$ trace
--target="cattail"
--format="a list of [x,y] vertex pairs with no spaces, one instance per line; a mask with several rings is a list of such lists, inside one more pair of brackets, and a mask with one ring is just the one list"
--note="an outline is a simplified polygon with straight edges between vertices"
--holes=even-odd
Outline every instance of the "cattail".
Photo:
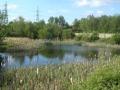
[[23,80],[20,80],[20,84],[24,83],[23,82]]
[[37,70],[37,76],[39,72],[39,71],[38,67]]
[[70,82],[73,86],[73,81],[72,77],[68,78],[70,79]]

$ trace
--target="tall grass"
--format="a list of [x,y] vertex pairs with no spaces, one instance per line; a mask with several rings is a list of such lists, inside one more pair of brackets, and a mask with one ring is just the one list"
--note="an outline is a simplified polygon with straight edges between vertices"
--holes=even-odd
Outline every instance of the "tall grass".
[[119,90],[120,84],[120,57],[116,56],[118,57],[111,58],[110,60],[106,61],[104,57],[102,57],[99,59],[99,63],[88,62],[80,63],[69,64],[57,65],[52,65],[36,67],[27,68],[11,69],[13,70],[4,71],[2,75],[1,73],[1,79],[0,83],[1,89],[22,90]]
[[56,45],[61,44],[65,44],[63,45],[68,44],[66,45],[71,44],[69,45],[74,44],[79,44],[81,43],[74,40],[69,39],[71,40],[65,40],[61,41],[57,40],[46,40],[42,39],[44,40],[40,39],[35,39],[37,40],[33,39],[26,38],[20,37],[22,38],[18,37],[20,38],[12,37],[6,37],[4,41],[4,44],[5,42],[8,46],[8,48],[6,49],[10,50],[8,49],[12,50],[10,49],[15,50],[25,50],[38,49],[38,48],[46,43],[56,44],[54,45],[58,44]]

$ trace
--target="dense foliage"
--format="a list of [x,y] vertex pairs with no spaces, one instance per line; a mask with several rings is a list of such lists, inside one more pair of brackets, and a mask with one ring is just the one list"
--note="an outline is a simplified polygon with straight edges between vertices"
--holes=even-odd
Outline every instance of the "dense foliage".
[[6,34],[6,31],[5,31],[7,27],[4,23],[3,18],[4,15],[1,13],[0,14],[0,44],[2,42]]
[[[19,18],[8,23],[7,26],[8,27],[6,31],[7,35],[7,36],[20,37],[28,37],[34,39],[51,39],[58,40],[69,39],[74,38],[74,33],[78,32],[83,33],[81,32],[88,33],[93,33],[93,35],[87,39],[91,39],[89,40],[94,41],[97,39],[98,39],[98,35],[96,33],[116,33],[120,33],[120,24],[119,26],[120,20],[120,15],[108,16],[104,15],[100,17],[94,17],[93,15],[89,15],[88,17],[80,19],[81,20],[75,19],[72,26],[68,24],[63,16],[55,17],[51,17],[48,19],[48,23],[47,23],[43,20],[41,20],[37,22],[25,21],[23,17],[19,17]],[[1,25],[2,25],[2,13],[0,17]],[[3,30],[3,26],[0,26],[0,30]],[[0,32],[0,35],[3,35],[1,33],[3,32]],[[86,38],[84,35],[83,38],[85,37]],[[95,33],[93,32],[97,32]],[[0,36],[1,37],[3,36]]]
[[83,90],[119,90],[120,88],[120,71],[119,73],[120,67],[120,62],[118,57],[118,59],[114,58],[114,60],[110,62],[105,65],[102,64],[98,66],[97,67],[93,72],[88,75],[87,80],[85,80],[83,86]]
[[99,34],[95,32],[93,33],[83,33],[75,37],[76,40],[78,41],[82,41],[93,42],[99,39]]
[[92,35],[90,37],[90,41],[95,41],[99,39],[99,34],[97,33],[92,33]]
[[[28,22],[24,20],[25,19],[21,17],[20,16],[18,20],[15,20],[9,23],[8,36],[24,37],[27,37],[35,39],[56,39],[63,40],[61,39],[71,37],[72,29],[70,29],[68,24],[65,20],[63,16],[58,16],[60,17],[50,17],[48,21],[48,23],[44,23],[46,22],[43,20],[42,20],[38,22]],[[70,34],[68,36],[64,37],[64,36],[68,30],[69,33],[66,34]]]
[[100,17],[94,17],[93,15],[89,15],[87,18],[83,18],[80,20],[75,19],[74,23],[73,24],[73,29],[78,32],[94,32],[94,31],[102,33],[115,33],[120,32],[120,24],[119,26],[120,20],[120,15],[108,16],[104,15]]
[[117,34],[113,35],[111,39],[111,43],[120,45],[120,34]]

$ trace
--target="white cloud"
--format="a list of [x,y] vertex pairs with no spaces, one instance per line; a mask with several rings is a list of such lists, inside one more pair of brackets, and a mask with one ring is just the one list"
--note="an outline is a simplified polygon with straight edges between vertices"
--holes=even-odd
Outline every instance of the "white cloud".
[[[15,4],[8,4],[8,7],[7,5],[8,10],[13,10],[17,9],[18,6]],[[2,4],[0,4],[0,9],[4,9],[4,5]]]
[[99,7],[109,5],[115,3],[120,3],[120,0],[74,0],[76,5],[79,7],[87,7],[85,6],[92,7]]
[[98,14],[102,14],[105,13],[101,10],[98,10],[97,13]]
[[17,8],[18,6],[15,4],[8,4],[8,8],[9,10],[13,10]]
[[76,4],[79,6],[85,6],[89,5],[89,2],[86,0],[76,0]]

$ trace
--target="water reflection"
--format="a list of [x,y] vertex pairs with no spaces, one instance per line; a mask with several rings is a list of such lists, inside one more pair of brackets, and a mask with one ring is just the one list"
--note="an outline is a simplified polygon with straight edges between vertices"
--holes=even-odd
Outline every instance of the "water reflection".
[[8,58],[9,57],[0,55],[0,72],[6,65],[7,67],[8,62]]
[[58,58],[62,60],[63,60],[65,54],[65,50],[60,47],[62,46],[56,46],[58,47],[51,45],[46,45],[38,49],[38,53],[39,53],[45,57],[48,58]]
[[6,75],[5,74],[5,67],[7,63],[7,59],[8,59],[5,55],[4,58],[1,54],[0,57],[0,86],[1,88],[4,83],[4,80]]
[[[38,49],[38,50],[25,51],[13,52],[0,53],[1,57],[5,56],[7,56],[8,65],[6,66],[11,67],[16,67],[31,66],[42,65],[55,64],[70,63],[77,62],[90,61],[90,60],[94,61],[98,60],[98,56],[99,58],[102,54],[103,55],[106,57],[106,60],[110,59],[108,58],[115,55],[120,55],[120,50],[118,49],[101,48],[91,47],[85,47],[77,45],[53,45],[48,43],[46,44]],[[3,58],[0,58],[0,60],[1,59]],[[1,69],[1,65],[0,67]]]
[[98,50],[90,49],[92,50],[87,50],[83,52],[80,53],[81,55],[89,60],[97,60],[99,55],[99,51]]
[[3,59],[1,55],[0,56],[0,72],[2,68],[2,65]]

